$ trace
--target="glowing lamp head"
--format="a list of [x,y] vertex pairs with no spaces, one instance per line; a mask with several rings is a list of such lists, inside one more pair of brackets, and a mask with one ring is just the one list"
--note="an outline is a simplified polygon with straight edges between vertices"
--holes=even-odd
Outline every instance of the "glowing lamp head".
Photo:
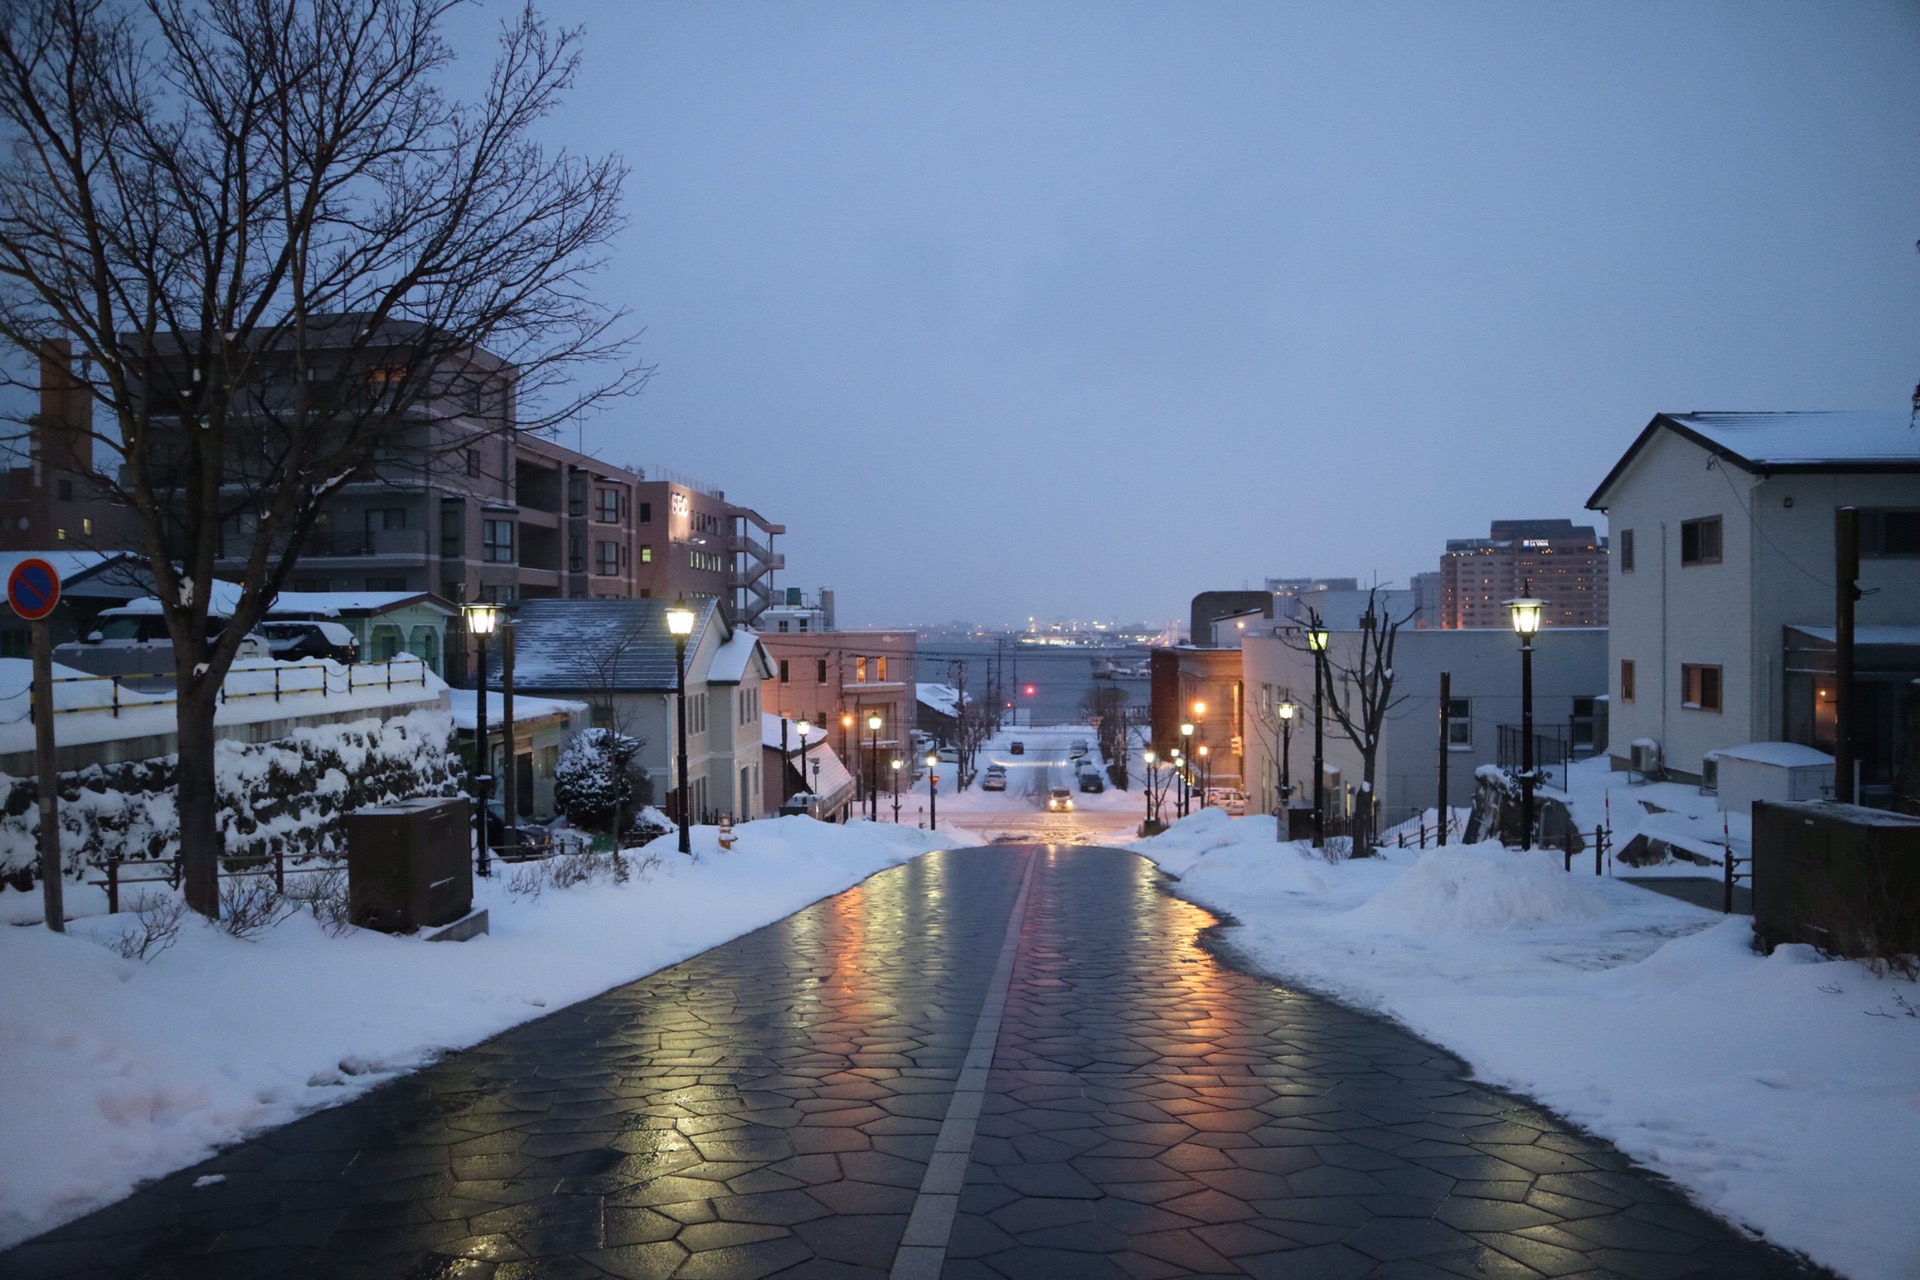
[[1283,701],[1278,704],[1277,712],[1282,721],[1291,721],[1297,713],[1297,707],[1292,701]]
[[850,713],[844,713],[841,718],[843,729],[851,729],[854,723],[854,716]]
[[1545,601],[1531,596],[1530,579],[1523,583],[1523,596],[1502,602],[1509,608],[1514,630],[1524,638],[1537,634],[1541,624]]
[[1196,700],[1193,704],[1193,710],[1196,718],[1206,715],[1207,705],[1203,700]]
[[693,630],[696,615],[681,595],[666,612],[666,620],[670,634],[683,639],[690,636]]
[[499,610],[491,603],[477,602],[461,606],[469,632],[483,637],[492,634],[496,629]]
[[937,753],[930,752],[925,758],[925,762],[930,770],[937,769],[939,762],[939,758]]
[[1309,648],[1317,654],[1326,650],[1330,632],[1323,626],[1313,626],[1306,632]]
[[1143,760],[1147,765],[1151,766],[1155,764],[1157,760],[1157,756],[1155,752],[1149,749],[1143,752]]
[[1195,726],[1191,723],[1182,723],[1180,726],[1180,733],[1183,738],[1191,738],[1195,731]]
[[903,766],[903,761],[896,757],[891,761],[890,766],[892,770],[899,771]]
[[798,734],[803,741],[808,738],[812,731],[813,727],[809,719],[804,718],[797,722],[797,730]]
[[877,713],[869,715],[866,723],[870,731],[876,733],[882,728],[884,722],[882,716]]

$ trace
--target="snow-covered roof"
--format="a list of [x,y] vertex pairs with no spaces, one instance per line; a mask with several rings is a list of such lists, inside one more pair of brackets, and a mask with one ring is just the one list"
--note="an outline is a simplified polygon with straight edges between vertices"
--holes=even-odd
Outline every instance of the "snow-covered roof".
[[44,560],[54,568],[63,583],[91,573],[109,564],[122,559],[136,559],[129,552],[77,551],[65,550],[61,551],[21,551],[0,553],[0,580],[6,579],[20,562],[35,558]]
[[918,683],[917,688],[917,699],[919,703],[946,717],[957,717],[960,703],[960,692],[953,686],[936,683]]
[[[823,796],[832,797],[843,789],[854,786],[853,777],[827,742],[824,730],[816,726],[808,741],[806,756],[808,767],[807,786]],[[762,712],[762,742],[764,747],[777,751],[781,749],[781,718],[778,714]],[[796,722],[789,721],[787,733],[787,756],[797,771],[801,760],[801,744]],[[816,760],[819,764],[816,784],[813,765]]]
[[1920,432],[1907,411],[1796,411],[1792,412],[1701,412],[1657,414],[1629,447],[1588,500],[1588,509],[1605,509],[1610,488],[1656,432],[1669,431],[1687,439],[1732,464],[1750,472],[1793,471],[1920,471]]
[[735,632],[717,648],[708,668],[707,681],[712,684],[739,684],[743,682],[757,653],[759,657],[758,673],[763,680],[772,674],[772,669],[756,634],[743,630]]
[[[1920,626],[1877,626],[1856,626],[1854,636],[1856,646],[1920,646]],[[1837,644],[1837,628],[1830,626],[1796,625],[1790,629],[1805,636],[1832,644]]]
[[1783,767],[1830,766],[1835,762],[1831,755],[1806,745],[1783,742],[1757,742],[1729,747],[1719,748],[1709,753],[1711,757],[1723,760],[1732,759]]
[[295,614],[311,614],[321,616],[364,615],[388,612],[409,604],[418,603],[452,617],[458,613],[458,607],[431,593],[417,592],[352,592],[307,592],[283,591],[278,594],[268,612],[270,616],[284,617]]
[[[514,703],[514,722],[518,724],[553,716],[586,716],[590,709],[584,702],[523,695],[516,688]],[[471,689],[449,689],[449,695],[455,728],[471,732],[476,728],[476,691]],[[504,719],[505,711],[503,695],[499,689],[488,689],[486,707],[489,726],[496,728]]]
[[[657,599],[533,599],[522,602],[515,611],[515,687],[568,692],[601,688],[630,692],[672,692],[677,686],[676,646],[665,619],[670,602]],[[716,601],[708,600],[697,606],[696,626],[686,645],[690,655],[699,649],[710,626],[726,627],[718,615]],[[496,644],[489,649],[489,679],[497,679],[500,651]]]

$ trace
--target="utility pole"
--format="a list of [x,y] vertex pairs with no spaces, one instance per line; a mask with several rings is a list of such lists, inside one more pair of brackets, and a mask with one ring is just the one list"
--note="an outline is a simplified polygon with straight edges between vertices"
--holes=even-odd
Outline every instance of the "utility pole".
[[962,790],[969,775],[970,737],[965,693],[966,659],[954,659],[949,661],[950,672],[955,680],[958,695],[956,709],[958,783]]
[[1450,751],[1449,717],[1450,697],[1450,672],[1440,672],[1439,714],[1438,807],[1439,823],[1438,844],[1443,848],[1446,844],[1450,814],[1448,798],[1449,792],[1449,780],[1448,771]]
[[1834,778],[1834,798],[1837,803],[1857,804],[1855,781],[1855,729],[1857,706],[1854,687],[1855,665],[1855,604],[1861,594],[1856,582],[1859,575],[1858,509],[1849,506],[1835,510],[1836,575],[1836,622]]

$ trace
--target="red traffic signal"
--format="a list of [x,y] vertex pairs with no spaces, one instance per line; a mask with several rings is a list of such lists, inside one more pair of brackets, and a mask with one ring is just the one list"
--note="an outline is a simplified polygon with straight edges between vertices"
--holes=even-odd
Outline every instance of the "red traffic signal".
[[1024,689],[1026,696],[1033,697],[1036,693],[1036,686],[1032,684],[1027,684]]

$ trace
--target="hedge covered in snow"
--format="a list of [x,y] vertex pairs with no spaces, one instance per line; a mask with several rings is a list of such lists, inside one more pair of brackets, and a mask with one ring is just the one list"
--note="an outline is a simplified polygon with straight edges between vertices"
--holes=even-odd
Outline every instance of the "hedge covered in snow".
[[[271,858],[278,849],[291,859],[344,853],[343,815],[359,808],[413,796],[455,794],[462,774],[452,750],[453,720],[445,710],[427,709],[396,717],[298,728],[288,738],[266,743],[218,742],[216,748],[221,829],[228,857]],[[179,827],[173,785],[176,757],[85,768],[61,776],[60,817],[63,865],[72,877],[116,854],[129,861],[170,857],[177,847]],[[37,876],[38,790],[36,779],[0,775],[0,878],[25,889]]]

